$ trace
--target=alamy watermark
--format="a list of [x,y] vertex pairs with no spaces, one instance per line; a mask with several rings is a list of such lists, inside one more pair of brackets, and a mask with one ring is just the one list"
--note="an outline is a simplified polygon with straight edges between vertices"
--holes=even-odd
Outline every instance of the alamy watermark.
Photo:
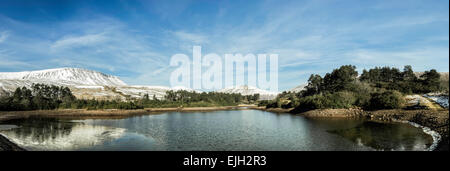
[[[171,74],[170,81],[172,87],[178,87],[180,86],[193,89],[221,89],[227,87],[246,85],[256,87],[274,92],[278,92],[278,54],[259,54],[255,55],[250,53],[245,55],[245,56],[239,53],[235,54],[224,54],[223,58],[215,53],[209,53],[202,57],[201,46],[193,46],[192,61],[188,55],[182,54],[176,54],[171,57],[170,66],[177,67]],[[266,65],[268,61],[270,65]],[[245,80],[245,76],[247,76],[247,80]]]

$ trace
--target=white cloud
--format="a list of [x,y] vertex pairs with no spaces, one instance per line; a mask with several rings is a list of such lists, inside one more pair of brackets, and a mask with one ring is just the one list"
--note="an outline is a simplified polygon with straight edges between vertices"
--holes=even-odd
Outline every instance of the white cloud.
[[97,34],[91,34],[79,36],[71,36],[65,37],[54,42],[54,44],[50,47],[53,49],[69,48],[74,47],[91,45],[105,41],[107,39],[104,35],[104,33],[101,33]]
[[181,31],[177,31],[172,33],[179,39],[190,42],[194,43],[199,44],[207,43],[207,37],[200,34],[189,33],[187,32]]

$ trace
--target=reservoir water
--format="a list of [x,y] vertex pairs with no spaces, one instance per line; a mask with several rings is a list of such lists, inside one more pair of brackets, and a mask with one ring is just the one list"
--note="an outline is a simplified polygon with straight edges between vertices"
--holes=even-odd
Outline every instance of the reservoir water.
[[231,111],[197,112],[187,113],[173,112],[151,115],[143,115],[114,119],[89,119],[34,117],[32,118],[11,120],[0,123],[4,129],[0,129],[0,133],[19,145],[29,150],[112,150],[116,151],[125,150],[181,150],[185,151],[198,150],[221,150],[269,151],[273,150],[282,151],[300,150],[304,151],[317,150],[324,151],[335,150],[426,150],[433,142],[432,138],[421,130],[408,124],[396,123],[383,123],[365,120],[343,119],[312,119],[289,114],[279,114],[255,110],[233,110]]

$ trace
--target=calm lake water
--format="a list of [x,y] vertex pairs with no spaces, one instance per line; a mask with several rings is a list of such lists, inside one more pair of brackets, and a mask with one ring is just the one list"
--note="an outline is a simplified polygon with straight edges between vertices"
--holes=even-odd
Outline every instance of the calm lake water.
[[32,118],[6,121],[2,124],[0,132],[16,143],[29,150],[163,150],[258,150],[280,150],[284,151],[295,150],[426,150],[432,143],[432,138],[421,130],[407,124],[393,123],[382,123],[360,120],[338,119],[310,119],[289,114],[278,114],[255,110],[237,110],[233,111],[199,112],[187,113],[172,112],[155,115],[146,115],[136,116],[120,119],[91,119],[79,120],[56,118]]

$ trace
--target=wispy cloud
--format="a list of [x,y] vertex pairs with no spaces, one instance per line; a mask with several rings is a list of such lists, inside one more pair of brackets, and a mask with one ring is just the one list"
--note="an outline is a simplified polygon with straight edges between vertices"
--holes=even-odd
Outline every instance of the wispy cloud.
[[181,40],[188,41],[195,44],[203,44],[207,42],[207,38],[204,36],[200,34],[189,33],[182,31],[178,31],[174,32],[174,34],[177,38]]
[[2,31],[1,33],[0,31],[0,43],[4,42],[4,40],[5,42],[8,37],[9,35],[9,32],[5,31]]
[[100,33],[98,34],[93,34],[78,36],[70,36],[62,38],[58,40],[50,47],[53,49],[72,48],[74,47],[85,46],[91,46],[97,43],[100,43],[106,40],[107,39],[104,35],[104,33]]
[[350,52],[347,55],[351,62],[370,67],[379,66],[392,66],[401,68],[405,65],[411,65],[418,71],[424,71],[433,68],[443,71],[449,68],[442,67],[438,67],[440,63],[449,63],[449,48],[447,47],[440,48],[432,47],[425,47],[412,50],[411,49],[390,51],[382,51],[382,52],[374,50],[360,49]]

